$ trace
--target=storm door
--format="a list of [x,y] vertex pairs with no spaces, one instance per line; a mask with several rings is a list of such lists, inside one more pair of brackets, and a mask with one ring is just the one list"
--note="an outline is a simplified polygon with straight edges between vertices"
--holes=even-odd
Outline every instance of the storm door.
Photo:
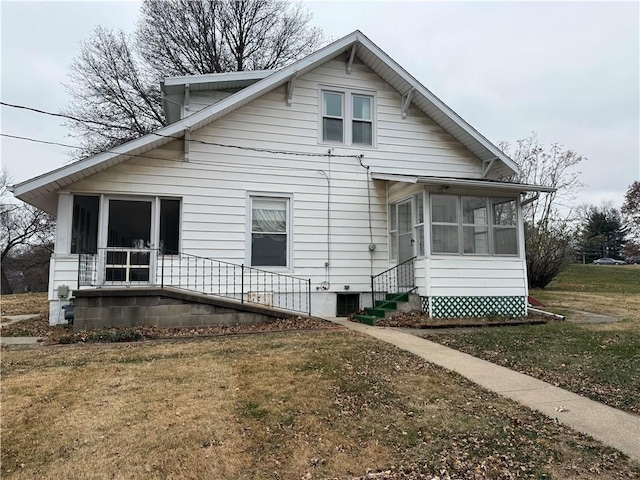
[[106,235],[106,248],[103,256],[104,274],[105,283],[120,284],[132,284],[149,283],[151,279],[152,266],[155,258],[152,254],[152,234],[153,230],[152,217],[153,206],[151,200],[108,199]]
[[413,223],[412,208],[412,198],[397,204],[398,238],[398,285],[401,287],[414,287],[414,281],[413,262],[403,266],[402,264],[414,257]]

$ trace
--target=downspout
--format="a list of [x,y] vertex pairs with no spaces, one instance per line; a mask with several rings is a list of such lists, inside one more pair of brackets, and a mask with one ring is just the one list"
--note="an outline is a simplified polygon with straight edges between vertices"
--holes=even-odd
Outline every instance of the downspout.
[[537,200],[540,196],[540,192],[538,191],[537,191],[534,196],[521,202],[521,207],[525,207],[524,206]]

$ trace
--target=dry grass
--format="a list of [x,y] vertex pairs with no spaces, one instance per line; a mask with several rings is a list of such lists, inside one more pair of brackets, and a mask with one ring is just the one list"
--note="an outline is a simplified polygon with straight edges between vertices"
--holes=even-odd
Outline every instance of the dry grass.
[[3,295],[0,298],[0,312],[2,316],[8,315],[27,314],[32,314],[49,315],[49,308],[47,300],[47,293],[25,293],[27,294]]
[[204,478],[227,479],[279,478],[285,479],[362,477],[367,470],[406,464],[406,471],[460,478],[640,478],[640,467],[600,444],[527,409],[478,388],[467,381],[383,343],[350,332],[328,331],[311,333],[287,333],[112,345],[85,345],[2,352],[2,479]]

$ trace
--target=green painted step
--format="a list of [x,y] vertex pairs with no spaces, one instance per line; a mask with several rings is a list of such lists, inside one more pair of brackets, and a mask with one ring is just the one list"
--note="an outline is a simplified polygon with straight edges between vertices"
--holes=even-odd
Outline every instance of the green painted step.
[[379,318],[385,318],[386,311],[387,312],[395,312],[397,308],[381,308],[379,307],[375,308],[367,307],[364,309],[367,315],[371,316],[375,316]]
[[388,300],[398,302],[408,302],[409,300],[409,293],[387,293],[385,298]]
[[358,314],[354,317],[361,323],[363,323],[368,325],[375,326],[377,320],[380,320],[380,318],[370,315],[364,315]]
[[375,305],[376,308],[382,307],[381,308],[393,309],[397,309],[397,303],[399,302],[387,300],[376,300]]

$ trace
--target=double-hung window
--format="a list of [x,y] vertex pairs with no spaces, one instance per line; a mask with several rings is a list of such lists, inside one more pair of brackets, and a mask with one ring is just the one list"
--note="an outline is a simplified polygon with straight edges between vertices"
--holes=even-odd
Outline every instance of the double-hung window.
[[374,96],[349,90],[322,89],[321,94],[321,128],[320,141],[328,143],[335,143],[347,145],[374,146]]
[[342,143],[344,136],[344,112],[343,103],[344,94],[339,92],[325,91],[323,94],[323,140],[329,142],[337,142]]
[[373,145],[373,139],[372,104],[372,96],[352,95],[352,143],[360,145]]
[[495,198],[479,196],[466,196],[431,194],[431,220],[432,254],[495,255],[518,255],[517,211],[516,200],[512,198]]
[[250,196],[251,208],[251,235],[250,256],[251,266],[287,267],[289,255],[289,205],[290,199],[285,197],[257,196]]

